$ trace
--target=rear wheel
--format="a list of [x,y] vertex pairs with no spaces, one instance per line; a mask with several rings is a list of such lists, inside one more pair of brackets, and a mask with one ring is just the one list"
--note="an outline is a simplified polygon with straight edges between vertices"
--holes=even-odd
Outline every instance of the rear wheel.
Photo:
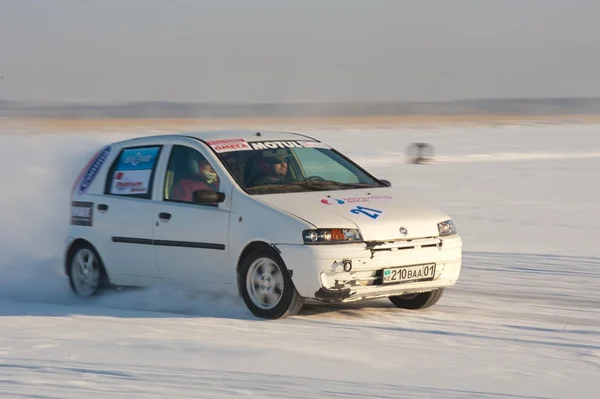
[[84,243],[78,245],[72,252],[68,261],[70,286],[73,292],[78,296],[83,297],[87,297],[95,295],[101,287],[105,276],[102,262],[94,249],[90,244]]
[[253,251],[243,260],[239,273],[241,293],[247,307],[255,316],[268,319],[276,319],[296,315],[304,303],[304,298],[300,296],[295,288],[288,271],[281,257],[273,249],[264,247]]
[[406,295],[390,296],[389,299],[396,307],[405,309],[409,309],[414,310],[427,308],[437,303],[441,297],[444,291],[444,287],[436,290],[428,292],[413,294]]

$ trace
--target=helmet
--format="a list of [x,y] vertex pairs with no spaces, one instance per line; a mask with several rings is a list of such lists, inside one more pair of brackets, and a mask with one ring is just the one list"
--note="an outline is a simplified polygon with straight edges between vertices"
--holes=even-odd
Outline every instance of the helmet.
[[262,153],[264,160],[272,164],[278,163],[282,161],[287,161],[291,156],[290,150],[282,149],[270,149],[268,150],[264,150]]
[[275,149],[271,150],[266,150],[262,152],[260,158],[257,159],[257,164],[259,171],[263,174],[270,175],[275,173],[274,165],[279,163],[283,161],[287,162],[290,156],[290,155],[286,150],[280,149]]

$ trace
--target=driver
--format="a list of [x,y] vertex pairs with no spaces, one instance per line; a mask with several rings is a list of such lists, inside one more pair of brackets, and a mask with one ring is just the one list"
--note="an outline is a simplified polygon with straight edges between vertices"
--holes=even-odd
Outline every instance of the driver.
[[253,185],[288,184],[293,182],[293,178],[288,174],[288,167],[290,154],[283,150],[273,150],[269,151],[263,151],[262,158],[258,163],[258,167],[262,173],[254,180]]

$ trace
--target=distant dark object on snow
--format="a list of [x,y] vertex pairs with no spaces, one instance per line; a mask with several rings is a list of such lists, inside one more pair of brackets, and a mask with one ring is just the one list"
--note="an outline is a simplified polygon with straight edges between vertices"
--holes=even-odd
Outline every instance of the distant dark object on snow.
[[408,146],[407,151],[407,155],[411,163],[418,164],[429,164],[433,162],[434,158],[434,151],[432,145],[428,143],[417,142],[413,142]]

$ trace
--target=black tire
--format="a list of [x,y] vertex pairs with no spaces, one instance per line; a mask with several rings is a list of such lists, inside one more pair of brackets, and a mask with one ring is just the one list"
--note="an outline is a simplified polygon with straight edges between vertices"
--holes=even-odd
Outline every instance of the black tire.
[[[75,245],[69,252],[66,265],[68,272],[70,286],[73,293],[79,297],[89,297],[97,295],[101,290],[107,286],[107,277],[102,260],[93,246],[86,242],[82,242]],[[77,272],[75,269],[76,265],[74,261],[75,259],[83,251],[87,251],[93,255],[93,269],[98,272],[98,276],[97,283],[94,288],[87,292],[82,291],[75,280],[77,279]]]
[[[245,303],[248,308],[255,316],[266,319],[278,319],[292,316],[298,313],[304,304],[304,298],[300,296],[295,287],[283,260],[272,248],[264,247],[252,251],[242,262],[238,275],[240,290]],[[248,274],[251,268],[259,268],[258,264],[265,261],[265,259],[269,259],[277,268],[277,273],[274,268],[273,276],[280,272],[283,282],[283,288],[280,294],[279,301],[271,308],[266,308],[262,307],[252,299],[256,295],[248,291]],[[262,288],[258,285],[254,284],[254,290]],[[254,299],[258,302],[258,298]]]
[[414,310],[427,308],[437,303],[441,297],[444,291],[444,287],[433,291],[415,294],[392,296],[389,297],[389,300],[398,308]]

